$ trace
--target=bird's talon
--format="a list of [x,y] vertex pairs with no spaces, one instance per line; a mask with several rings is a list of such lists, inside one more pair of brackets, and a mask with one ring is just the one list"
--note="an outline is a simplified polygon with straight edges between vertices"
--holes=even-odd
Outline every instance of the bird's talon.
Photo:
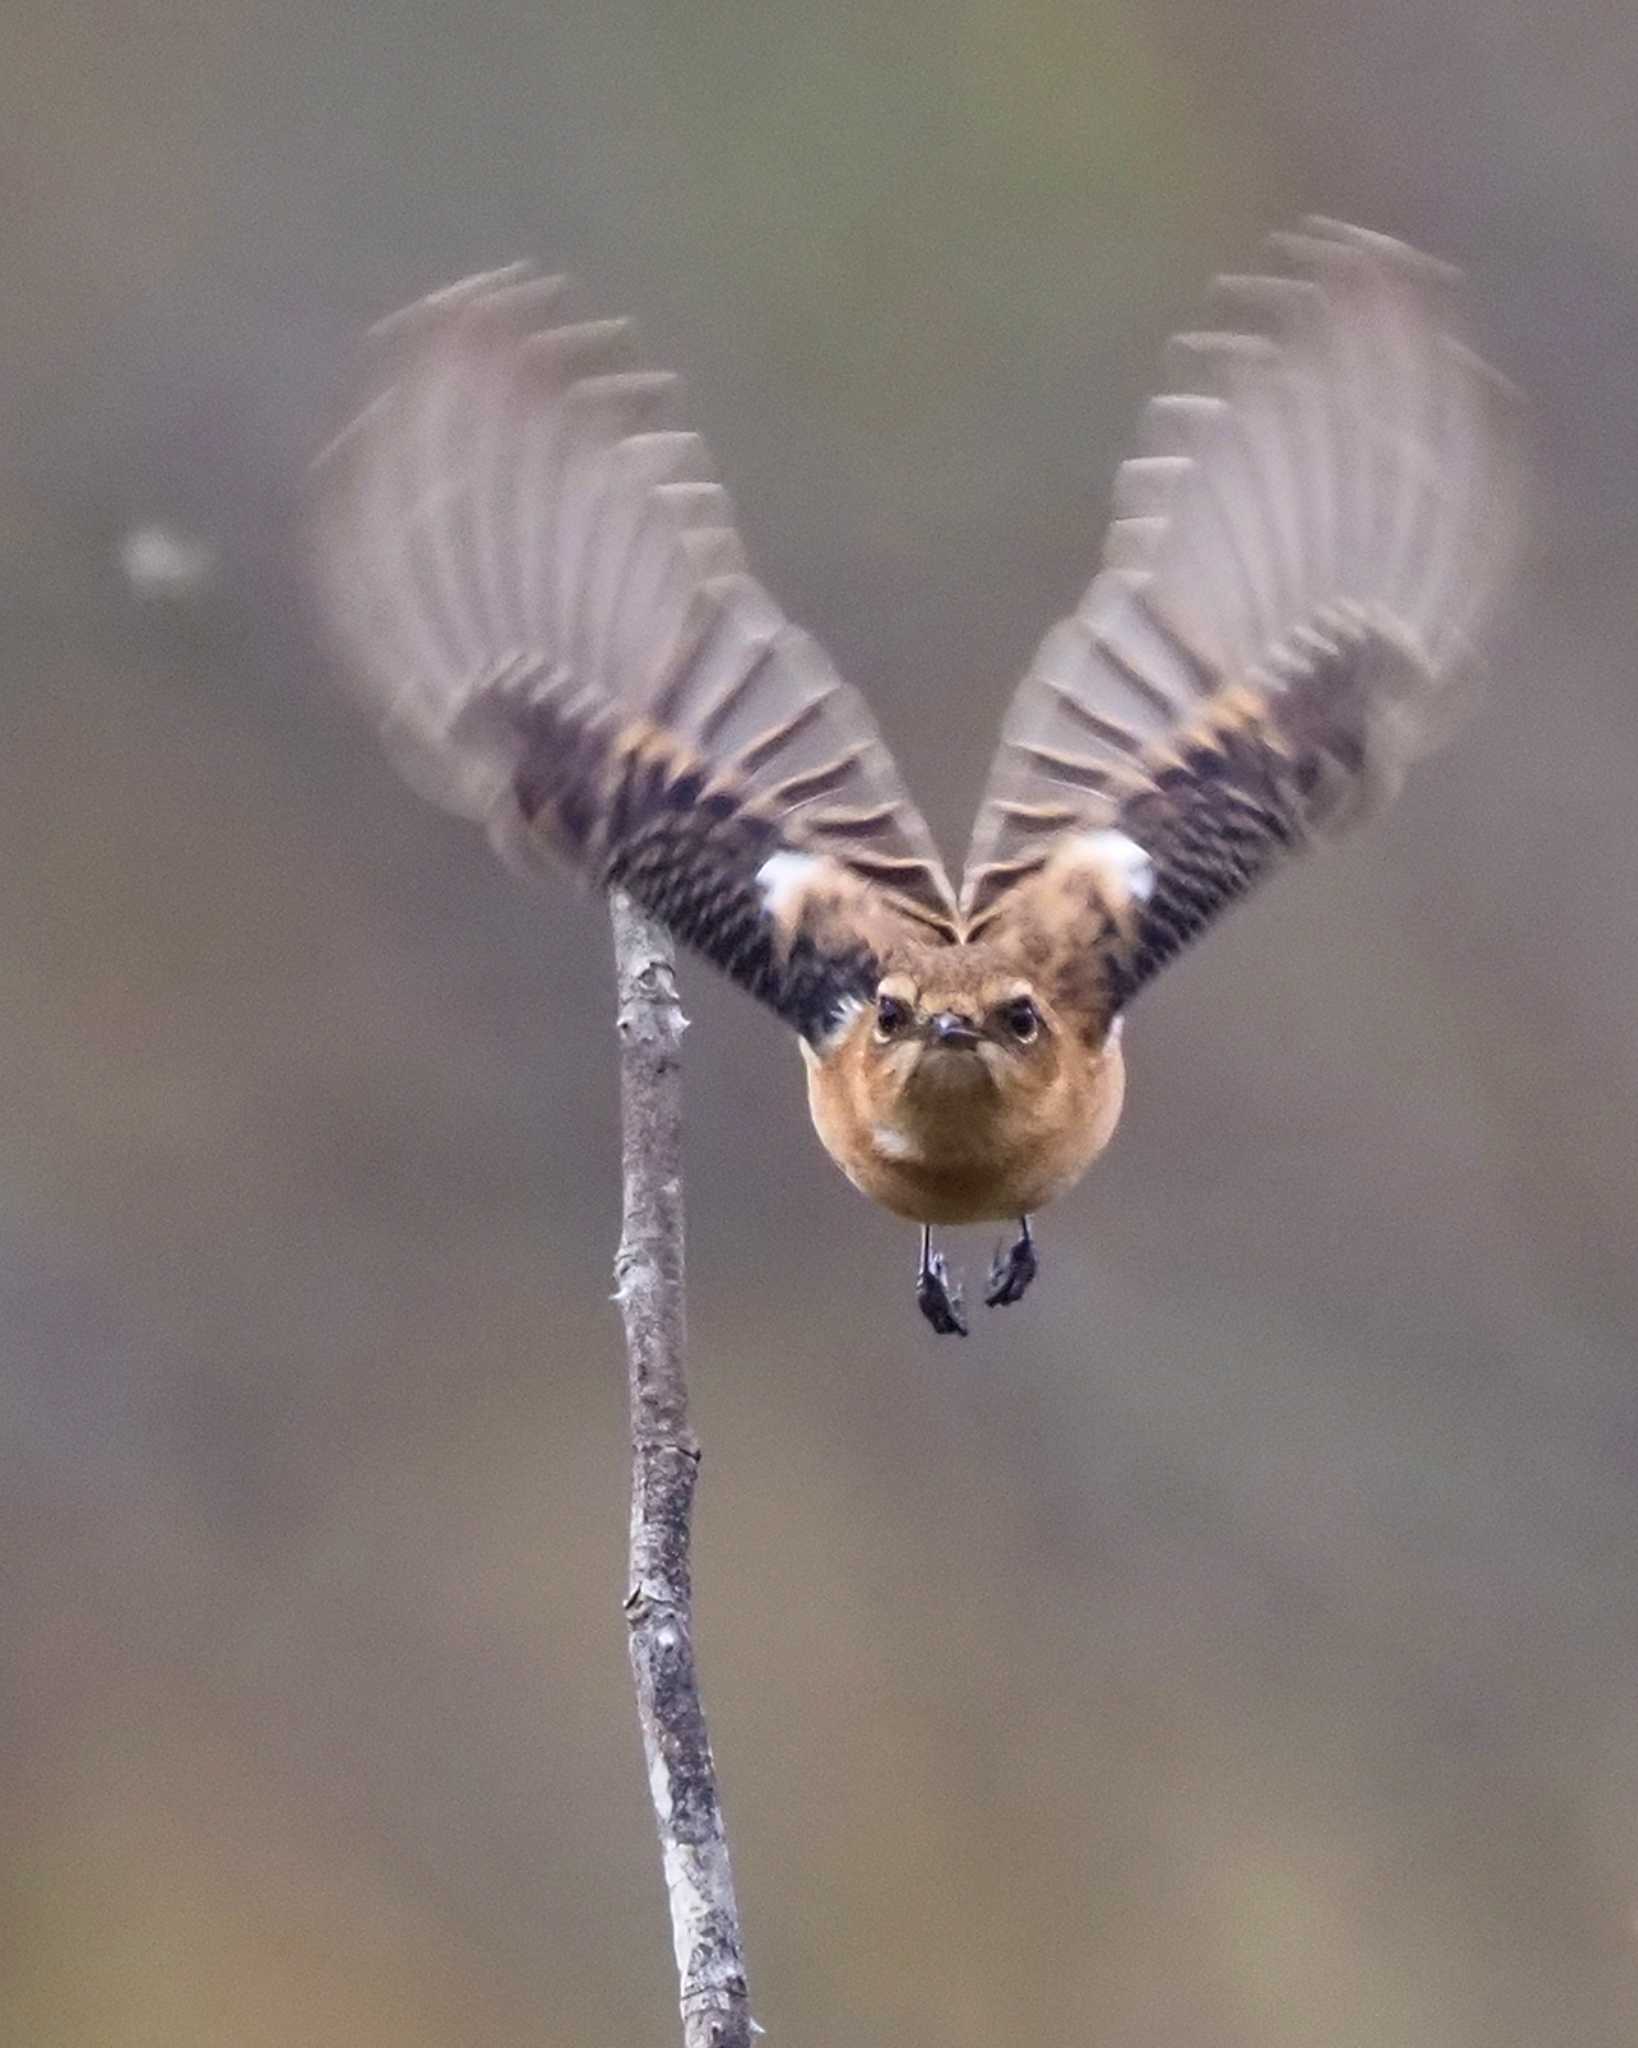
[[1031,1234],[1026,1226],[1010,1247],[999,1247],[992,1265],[985,1297],[986,1305],[992,1307],[1013,1304],[1021,1300],[1039,1271],[1038,1260]]
[[950,1280],[943,1254],[935,1254],[927,1259],[918,1277],[917,1304],[936,1334],[968,1335],[968,1326],[963,1314],[960,1288]]

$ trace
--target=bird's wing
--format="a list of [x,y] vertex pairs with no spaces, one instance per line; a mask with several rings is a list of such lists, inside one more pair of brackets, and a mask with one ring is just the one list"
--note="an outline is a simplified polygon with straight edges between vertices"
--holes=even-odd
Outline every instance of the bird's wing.
[[374,332],[375,397],[315,465],[314,557],[324,613],[400,767],[426,796],[485,823],[503,855],[526,869],[553,853],[603,886],[623,888],[806,1035],[822,1037],[850,999],[873,992],[875,959],[898,939],[951,936],[954,902],[934,847],[863,702],[748,574],[729,503],[696,436],[664,426],[672,378],[629,369],[624,322],[552,323],[562,284],[513,269],[476,277],[407,309]]
[[1175,339],[1179,387],[1147,408],[1144,451],[1121,468],[1102,568],[1076,611],[1048,634],[1012,704],[968,856],[961,906],[974,936],[1078,915],[1106,1013],[1113,1013],[1197,932],[1293,850],[1341,831],[1396,789],[1407,761],[1444,725],[1459,682],[1472,672],[1473,638],[1512,571],[1519,518],[1518,420],[1510,392],[1457,339],[1449,320],[1454,273],[1392,240],[1315,218],[1272,244],[1282,275],[1220,280],[1236,326]]

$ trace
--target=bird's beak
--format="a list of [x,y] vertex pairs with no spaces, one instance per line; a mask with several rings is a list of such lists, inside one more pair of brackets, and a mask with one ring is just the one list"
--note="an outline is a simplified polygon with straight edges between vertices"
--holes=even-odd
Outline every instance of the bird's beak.
[[979,1045],[981,1035],[970,1019],[951,1012],[940,1012],[931,1018],[927,1027],[928,1040],[931,1046],[955,1049],[970,1049]]

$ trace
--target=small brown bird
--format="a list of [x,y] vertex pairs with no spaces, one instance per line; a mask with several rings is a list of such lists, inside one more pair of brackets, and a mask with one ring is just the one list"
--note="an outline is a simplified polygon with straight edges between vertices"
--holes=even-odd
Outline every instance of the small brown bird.
[[624,323],[549,324],[562,287],[516,268],[473,278],[397,314],[378,329],[379,393],[317,465],[317,562],[326,609],[407,776],[434,800],[483,822],[506,859],[528,869],[553,855],[637,900],[796,1029],[818,1135],[851,1182],[922,1229],[917,1300],[936,1331],[966,1333],[960,1298],[931,1242],[931,1225],[1017,1218],[1018,1239],[997,1256],[985,1301],[1018,1301],[1038,1270],[1028,1218],[1075,1182],[1109,1141],[1122,1109],[1124,1010],[1177,950],[1290,855],[1340,832],[1395,791],[1408,760],[1432,737],[1515,552],[1518,468],[1509,395],[1451,331],[1453,272],[1389,239],[1316,218],[1271,244],[1277,275],[1220,279],[1232,326],[1176,339],[1177,389],[1148,406],[1142,452],[1120,470],[1102,566],[1074,613],[1049,632],[1011,705],[957,897],[863,702],[748,574],[729,503],[696,437],[662,424],[673,380],[626,367]]

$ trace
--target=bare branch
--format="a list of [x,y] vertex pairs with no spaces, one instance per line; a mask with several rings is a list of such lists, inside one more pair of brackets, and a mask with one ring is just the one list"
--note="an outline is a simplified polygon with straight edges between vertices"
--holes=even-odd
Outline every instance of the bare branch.
[[691,1517],[700,1453],[689,1423],[686,1379],[680,1042],[685,1022],[677,996],[670,939],[637,906],[618,893],[610,900],[616,959],[623,1118],[623,1231],[614,1267],[628,1353],[633,1458],[627,1615],[639,1715],[660,1836],[679,1978],[684,2048],[749,2048],[752,2038],[742,1939],[708,1733],[697,1681],[691,1618]]

